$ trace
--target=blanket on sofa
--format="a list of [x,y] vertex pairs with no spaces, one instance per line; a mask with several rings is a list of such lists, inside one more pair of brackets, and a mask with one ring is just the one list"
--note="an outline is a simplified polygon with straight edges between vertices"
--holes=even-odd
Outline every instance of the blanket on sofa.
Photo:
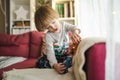
[[86,80],[86,76],[84,71],[83,68],[85,62],[85,58],[84,54],[86,50],[87,50],[96,43],[105,42],[105,39],[103,38],[96,38],[98,37],[94,38],[96,37],[92,37],[90,38],[85,38],[82,40],[81,40],[80,44],[79,44],[77,49],[76,54],[73,59],[73,71],[75,76],[75,80]]
[[15,69],[10,71],[4,72],[3,79],[4,80],[75,80],[73,74],[72,69],[70,69],[68,73],[64,74],[60,74],[55,71],[55,69],[42,69],[34,68],[30,68],[28,69]]
[[0,69],[3,68],[4,68],[13,64],[24,61],[25,60],[27,59],[23,57],[17,57],[5,56],[0,56]]

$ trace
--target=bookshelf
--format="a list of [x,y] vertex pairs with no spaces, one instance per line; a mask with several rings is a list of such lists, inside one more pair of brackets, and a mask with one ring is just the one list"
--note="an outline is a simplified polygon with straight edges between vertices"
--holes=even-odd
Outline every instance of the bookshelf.
[[76,0],[52,0],[52,7],[59,13],[59,17],[61,18],[59,18],[61,21],[65,21],[75,25],[77,25],[77,20],[76,16],[77,18],[76,12],[75,8],[76,10],[75,1]]
[[28,32],[35,29],[34,20],[35,5],[35,0],[10,0],[10,34],[19,34],[23,33]]

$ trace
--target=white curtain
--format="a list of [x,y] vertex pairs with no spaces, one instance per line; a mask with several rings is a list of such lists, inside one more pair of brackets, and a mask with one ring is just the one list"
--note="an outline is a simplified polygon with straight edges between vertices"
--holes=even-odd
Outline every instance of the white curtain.
[[120,3],[119,5],[120,1],[120,0],[108,0],[108,6],[107,4],[108,11],[107,18],[108,16],[108,21],[107,34],[108,32],[107,41],[107,50],[106,65],[106,80],[120,80],[120,68],[119,70],[120,66],[120,61],[119,63],[120,57],[119,59],[120,55]]
[[120,61],[120,42],[120,0],[78,0],[77,6],[78,4],[79,6],[77,10],[78,10],[78,25],[80,26],[81,30],[81,34],[82,38],[89,37],[106,37],[107,42],[105,43],[107,44],[106,49],[107,53],[106,54],[106,63],[105,70],[106,70],[105,80],[120,80]]
[[104,0],[77,0],[79,1],[78,4],[79,6],[77,10],[79,10],[78,13],[79,14],[78,17],[78,23],[79,21],[78,25],[79,25],[82,32],[81,31],[81,36],[84,37],[94,37],[92,36],[97,37],[105,37],[106,35],[106,27],[105,22],[106,24],[105,17],[105,13],[104,9],[105,9],[104,3],[105,5]]

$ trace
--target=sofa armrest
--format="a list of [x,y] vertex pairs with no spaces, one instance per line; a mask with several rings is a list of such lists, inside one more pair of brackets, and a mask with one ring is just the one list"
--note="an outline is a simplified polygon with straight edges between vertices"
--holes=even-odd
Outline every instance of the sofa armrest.
[[105,80],[105,62],[106,52],[106,48],[105,43],[97,43],[94,45],[86,51],[85,56],[86,61],[85,62],[84,69],[86,74],[87,80]]

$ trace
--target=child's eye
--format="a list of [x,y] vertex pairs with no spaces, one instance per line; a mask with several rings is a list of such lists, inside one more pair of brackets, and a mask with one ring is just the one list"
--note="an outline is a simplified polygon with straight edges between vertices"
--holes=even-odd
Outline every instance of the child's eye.
[[56,22],[54,21],[51,23],[54,24]]

